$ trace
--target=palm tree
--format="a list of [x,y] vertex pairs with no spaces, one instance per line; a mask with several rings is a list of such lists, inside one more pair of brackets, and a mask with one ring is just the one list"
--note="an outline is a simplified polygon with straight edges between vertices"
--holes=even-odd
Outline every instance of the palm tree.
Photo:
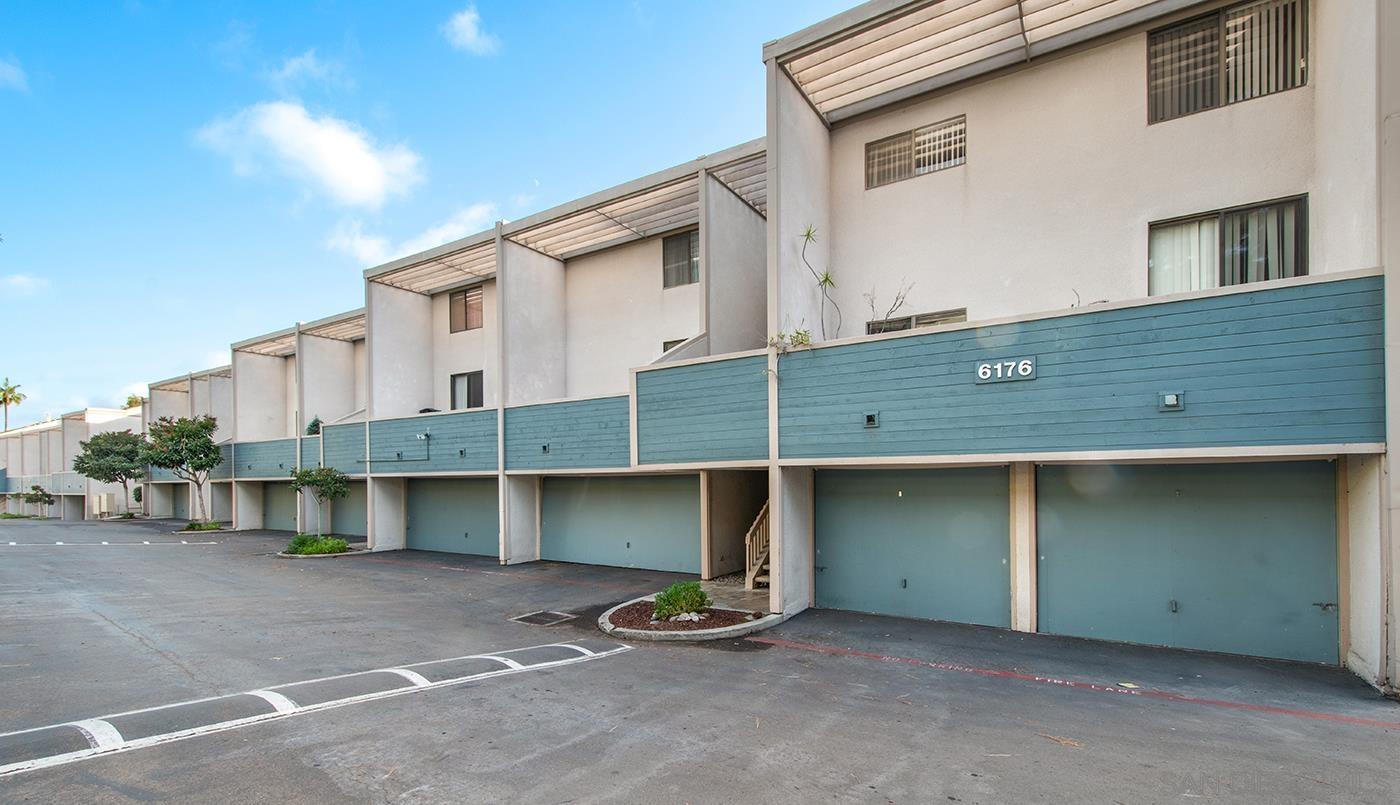
[[11,405],[17,405],[21,403],[26,399],[26,395],[19,391],[20,387],[18,384],[12,384],[7,376],[0,383],[0,404],[3,404],[4,410],[4,430],[8,430],[8,410]]

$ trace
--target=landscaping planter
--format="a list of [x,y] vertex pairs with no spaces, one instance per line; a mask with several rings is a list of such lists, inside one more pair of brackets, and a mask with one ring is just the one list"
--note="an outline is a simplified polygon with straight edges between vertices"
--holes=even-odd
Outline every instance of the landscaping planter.
[[785,620],[781,614],[756,615],[757,613],[715,608],[705,610],[708,617],[700,621],[666,621],[650,623],[654,596],[647,596],[617,605],[603,614],[598,621],[599,628],[610,636],[639,640],[662,641],[695,641],[738,638],[773,626]]
[[294,554],[283,552],[279,552],[275,555],[282,558],[295,559],[321,559],[342,557],[353,554],[363,552],[364,549],[356,548],[351,547],[345,551],[334,553],[306,554]]

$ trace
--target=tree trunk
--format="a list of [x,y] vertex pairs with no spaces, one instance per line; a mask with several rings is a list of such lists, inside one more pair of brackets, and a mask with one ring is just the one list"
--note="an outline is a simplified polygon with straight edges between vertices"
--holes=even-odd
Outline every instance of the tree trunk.
[[123,479],[122,483],[124,492],[124,503],[123,514],[130,512],[131,506],[129,483],[128,479]]
[[322,508],[324,504],[320,497],[316,496],[315,498],[317,506],[317,536],[318,538],[322,536]]
[[207,512],[206,511],[202,491],[203,485],[203,481],[195,481],[195,489],[197,498],[198,510],[200,517],[200,522],[208,522]]

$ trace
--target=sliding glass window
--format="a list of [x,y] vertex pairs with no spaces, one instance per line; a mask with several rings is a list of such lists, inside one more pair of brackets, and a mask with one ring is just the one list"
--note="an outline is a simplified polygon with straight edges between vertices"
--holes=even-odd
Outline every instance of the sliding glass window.
[[1307,243],[1306,198],[1300,198],[1211,212],[1197,216],[1152,224],[1149,231],[1149,295],[1157,295],[1183,292],[1307,275]]

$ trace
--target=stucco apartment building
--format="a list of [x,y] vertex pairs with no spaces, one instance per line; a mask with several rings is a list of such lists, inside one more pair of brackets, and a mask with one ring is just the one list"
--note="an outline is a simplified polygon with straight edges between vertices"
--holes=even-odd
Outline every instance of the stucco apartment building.
[[139,434],[143,428],[143,408],[127,409],[87,408],[65,414],[56,419],[0,432],[0,492],[25,493],[38,486],[54,496],[56,503],[48,508],[6,498],[0,510],[19,514],[44,515],[75,521],[139,510],[141,506],[125,499],[121,485],[100,483],[73,471],[73,461],[81,450],[81,443],[100,433],[128,430]]
[[740,570],[789,616],[812,606],[1345,665],[1378,686],[1395,680],[1391,485],[1385,439],[1394,362],[1385,352],[1385,279],[1396,239],[1397,22],[1383,0],[1021,0],[876,0],[767,45],[767,137],[364,272],[366,309],[233,345],[233,433],[221,486],[238,528],[306,527],[309,508],[277,489],[291,467],[322,463],[350,474],[358,491],[330,517],[334,531],[364,535],[373,550],[417,549],[662,569],[708,577]]

